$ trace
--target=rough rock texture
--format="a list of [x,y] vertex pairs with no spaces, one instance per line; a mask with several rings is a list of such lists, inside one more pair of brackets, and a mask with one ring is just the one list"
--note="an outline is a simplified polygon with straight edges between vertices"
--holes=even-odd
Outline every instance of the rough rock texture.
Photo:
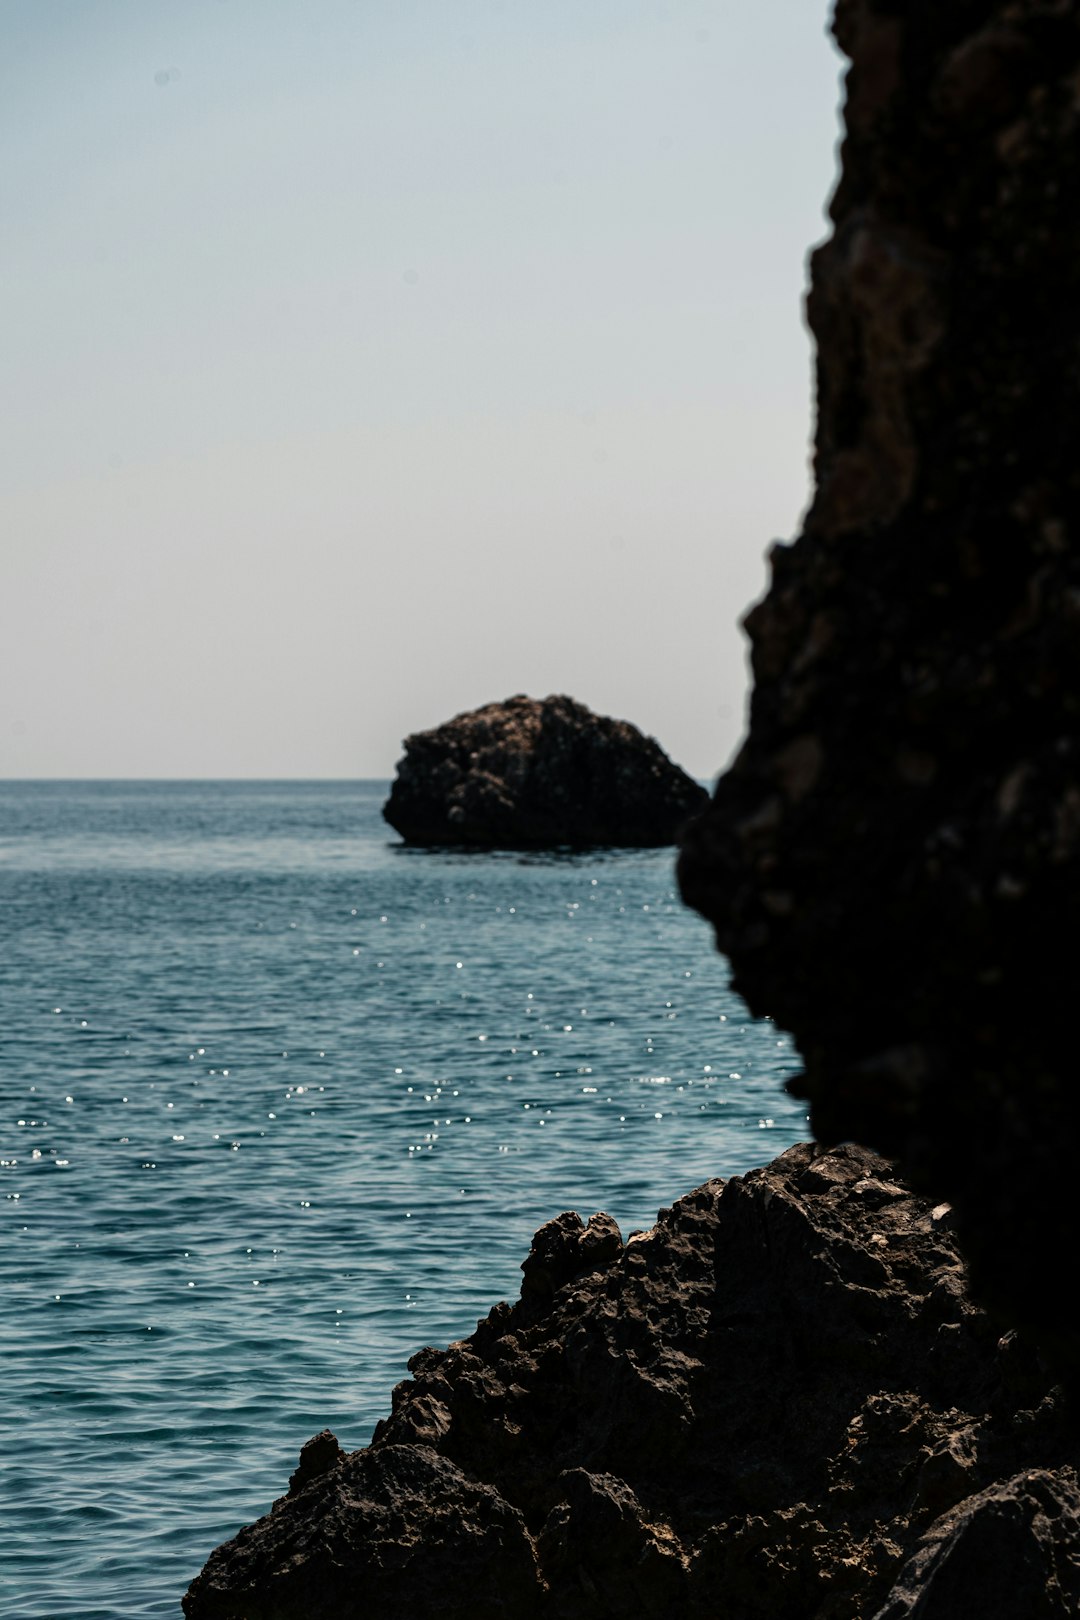
[[490,848],[527,848],[569,846],[655,846],[674,843],[681,825],[708,800],[704,789],[669,760],[657,743],[628,723],[599,716],[567,696],[551,696],[541,701],[519,695],[458,716],[436,729],[409,736],[383,816],[407,842],[424,845],[463,845]]
[[946,1207],[932,1208],[895,1180],[891,1167],[864,1149],[797,1147],[747,1177],[708,1183],[660,1214],[656,1228],[622,1243],[611,1217],[560,1216],[536,1233],[518,1304],[497,1306],[468,1341],[418,1353],[370,1447],[339,1460],[332,1436],[316,1437],[319,1466],[266,1516],[216,1552],[183,1603],[191,1620],[613,1620],[907,1620],[1005,1620],[1074,1614],[1080,1604],[1080,1491],[1071,1464],[1078,1453],[1060,1398],[1034,1352],[972,1305]]
[[710,918],[749,1005],[795,1033],[814,1130],[823,1141],[859,1139],[896,1158],[920,1189],[952,1201],[978,1290],[1038,1332],[1066,1370],[1080,1365],[1072,1291],[1062,1286],[1058,1255],[1080,1241],[1075,1171],[1080,1131],[1073,942],[1080,892],[1080,12],[1074,0],[839,0],[835,34],[852,61],[833,238],[814,255],[809,315],[818,346],[817,492],[800,538],[774,551],[770,594],[747,618],[755,680],[749,736],[706,816],[687,837],[680,867],[684,895]]

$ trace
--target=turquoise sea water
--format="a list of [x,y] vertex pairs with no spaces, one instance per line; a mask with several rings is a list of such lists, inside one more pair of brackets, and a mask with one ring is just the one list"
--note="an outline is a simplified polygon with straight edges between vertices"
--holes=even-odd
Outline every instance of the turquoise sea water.
[[670,850],[546,857],[406,851],[379,818],[387,783],[0,783],[0,1216],[2,1399],[0,1609],[7,1620],[177,1620],[180,1596],[213,1547],[281,1495],[304,1439],[330,1425],[348,1450],[366,1442],[415,1348],[463,1336],[499,1297],[515,1297],[532,1230],[562,1209],[610,1210],[627,1233],[705,1177],[748,1170],[806,1134],[804,1114],[780,1089],[794,1066],[790,1045],[768,1020],[751,1020],[729,990],[706,926],[678,903]]

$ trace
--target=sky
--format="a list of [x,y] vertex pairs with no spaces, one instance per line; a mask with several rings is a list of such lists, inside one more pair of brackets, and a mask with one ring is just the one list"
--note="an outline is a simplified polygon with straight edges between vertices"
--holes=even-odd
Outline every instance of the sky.
[[813,362],[802,310],[808,249],[826,234],[825,205],[835,177],[840,60],[827,35],[825,5],[799,0],[103,0],[0,0],[0,284],[5,314],[0,396],[0,775],[7,777],[389,777],[404,736],[495,698],[562,692],[643,728],[696,776],[712,778],[739,743],[748,685],[740,617],[764,589],[767,545],[796,533],[807,498]]

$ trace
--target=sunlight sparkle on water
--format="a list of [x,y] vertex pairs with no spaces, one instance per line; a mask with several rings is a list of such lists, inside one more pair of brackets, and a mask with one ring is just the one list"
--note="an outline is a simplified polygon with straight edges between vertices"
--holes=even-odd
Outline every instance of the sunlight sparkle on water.
[[[793,1056],[772,1025],[751,1020],[731,994],[705,927],[677,905],[665,850],[547,859],[407,853],[394,848],[378,815],[382,792],[352,785],[0,784],[17,854],[0,872],[5,928],[7,1081],[0,1097],[0,1167],[12,1241],[0,1248],[10,1345],[4,1375],[28,1413],[20,1437],[10,1535],[51,1546],[50,1575],[102,1616],[174,1616],[181,1590],[217,1540],[280,1496],[304,1440],[329,1425],[350,1449],[367,1439],[413,1349],[466,1334],[499,1297],[514,1297],[533,1230],[561,1209],[609,1210],[625,1230],[650,1228],[658,1208],[698,1181],[760,1163],[766,1129],[779,1149],[806,1129],[781,1088]],[[68,1514],[107,1512],[81,1546],[63,1539],[52,1482],[63,1473]],[[14,1600],[32,1620],[55,1620],[42,1578],[28,1574]],[[65,1307],[59,1347],[36,1315],[43,1300]],[[47,1345],[52,1394],[48,1410],[32,1399]],[[587,908],[589,936],[573,926]]]

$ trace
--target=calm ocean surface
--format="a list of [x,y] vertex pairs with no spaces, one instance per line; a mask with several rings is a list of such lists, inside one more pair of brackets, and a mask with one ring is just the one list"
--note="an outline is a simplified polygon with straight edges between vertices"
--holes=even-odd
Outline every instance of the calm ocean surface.
[[7,1620],[177,1620],[180,1596],[213,1547],[281,1495],[304,1440],[329,1425],[348,1450],[366,1442],[415,1348],[464,1336],[498,1298],[514,1298],[533,1229],[562,1209],[609,1210],[627,1233],[705,1177],[748,1170],[806,1134],[804,1112],[780,1090],[795,1065],[789,1043],[768,1020],[752,1021],[729,991],[707,927],[678,903],[670,851],[543,857],[407,852],[379,817],[387,783],[0,783],[0,1174],[3,1414],[0,1610]]

